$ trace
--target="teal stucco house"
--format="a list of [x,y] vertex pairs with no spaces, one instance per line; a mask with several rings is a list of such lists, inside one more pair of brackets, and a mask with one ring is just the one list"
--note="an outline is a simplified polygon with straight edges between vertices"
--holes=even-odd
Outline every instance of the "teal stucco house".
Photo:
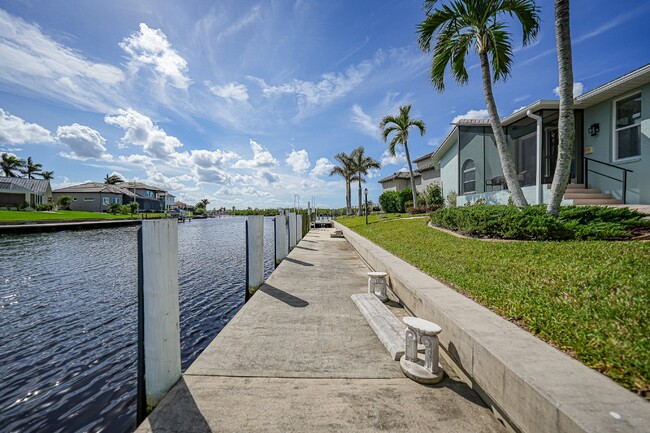
[[[576,140],[569,187],[564,197],[564,204],[650,204],[650,63],[575,98]],[[487,203],[506,204],[509,197],[491,128],[488,121],[483,119],[460,119],[436,151],[417,159],[434,167],[445,196],[454,191],[458,194],[457,205],[473,202],[482,197]],[[502,119],[502,123],[516,166],[520,183],[529,203],[546,203],[550,195],[550,186],[555,170],[558,141],[558,100],[540,100]]]

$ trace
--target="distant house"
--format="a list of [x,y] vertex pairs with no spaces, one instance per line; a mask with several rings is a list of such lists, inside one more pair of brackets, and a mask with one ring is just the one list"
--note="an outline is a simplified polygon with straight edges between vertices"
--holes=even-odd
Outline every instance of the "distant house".
[[[424,192],[428,186],[435,183],[439,183],[440,179],[439,170],[429,159],[434,153],[430,153],[412,161],[417,165],[414,168],[414,177],[416,190],[419,192]],[[382,191],[400,191],[405,188],[410,186],[410,176],[408,171],[399,171],[378,181],[382,186]]]
[[52,192],[49,180],[24,178],[0,177],[0,208],[5,207],[11,207],[17,204],[27,203],[28,207],[34,208],[39,204],[48,203],[52,197]]
[[164,207],[165,211],[169,211],[173,209],[174,209],[174,204],[176,201],[176,196],[170,193],[167,192],[162,195],[162,199],[164,200]]
[[[575,144],[571,173],[571,187],[564,196],[565,204],[613,204],[617,203],[650,204],[650,100],[650,64],[638,69],[575,98]],[[452,192],[457,192],[459,205],[482,198],[488,203],[507,203],[509,196],[493,134],[488,119],[459,119],[436,151],[417,159],[418,168],[433,166],[434,181],[440,182],[445,196]],[[559,102],[555,100],[539,100],[501,120],[522,189],[529,203],[548,202],[557,159]],[[401,183],[401,174],[394,179],[386,178],[380,181],[384,190],[406,186],[409,182]],[[537,182],[537,165],[541,166],[539,186]],[[541,150],[541,160],[537,158],[538,139]],[[540,117],[539,121],[528,115],[529,110],[532,115]],[[537,130],[539,126],[542,132],[538,138]]]
[[137,199],[137,195],[125,188],[115,185],[93,182],[81,184],[59,189],[52,191],[52,196],[55,201],[62,196],[70,196],[72,199],[70,209],[73,210],[95,212],[101,212],[106,211],[111,204],[126,204]]
[[122,183],[115,184],[136,194],[136,200],[139,204],[139,210],[146,210],[165,211],[165,196],[167,192],[161,188],[142,183],[143,182],[120,182]]
[[188,205],[185,203],[178,201],[177,201],[172,204],[172,209],[180,209],[184,210],[188,209]]

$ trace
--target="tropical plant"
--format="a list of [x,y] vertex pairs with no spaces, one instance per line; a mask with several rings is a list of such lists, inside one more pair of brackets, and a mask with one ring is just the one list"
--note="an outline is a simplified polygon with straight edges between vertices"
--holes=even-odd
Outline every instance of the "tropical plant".
[[387,213],[396,213],[400,211],[400,202],[399,193],[396,191],[384,191],[379,197],[379,202],[383,211]]
[[[409,187],[405,187],[405,188],[398,192],[399,202],[399,212],[405,212],[407,207],[411,207],[415,204],[412,200],[412,189]],[[417,200],[415,203],[417,204]]]
[[341,152],[334,155],[334,159],[336,159],[340,165],[333,167],[328,175],[332,176],[337,175],[344,177],[346,184],[346,216],[351,215],[351,182],[356,180],[356,176],[351,155]]
[[125,181],[119,175],[113,174],[111,175],[107,174],[104,180],[104,184],[112,185],[120,183]]
[[570,0],[555,0],[555,25],[559,75],[559,109],[558,132],[559,137],[557,163],[552,183],[549,202],[547,208],[547,213],[555,217],[558,215],[561,202],[569,181],[571,169],[571,162],[574,151],[575,127],[573,85],[572,52],[570,30]]
[[65,196],[60,196],[57,200],[57,206],[62,209],[70,210],[70,206],[72,202],[72,198],[71,196],[67,196],[63,195]]
[[108,206],[107,211],[112,214],[117,214],[122,212],[122,205],[119,203],[113,203]]
[[2,153],[0,163],[0,167],[3,172],[5,177],[18,177],[15,171],[20,171],[25,165],[25,161],[21,159],[14,155],[6,153]]
[[440,185],[436,183],[427,186],[424,193],[426,205],[430,205],[443,206],[445,201],[442,192]]
[[198,202],[195,207],[198,209],[198,208],[207,209],[207,205],[210,203],[208,199],[206,198]]
[[27,176],[27,178],[32,179],[34,178],[33,175],[40,174],[40,170],[42,169],[42,164],[36,163],[34,163],[31,156],[29,157],[28,157],[27,161],[24,165],[24,169],[20,169],[21,173]]
[[534,0],[451,0],[438,9],[434,9],[439,0],[425,0],[426,19],[418,26],[420,48],[425,52],[430,52],[433,45],[433,61],[431,69],[431,81],[438,91],[444,91],[445,68],[450,64],[451,74],[460,85],[468,83],[468,74],[466,66],[466,57],[471,47],[477,53],[480,60],[484,96],[502,167],[505,180],[516,205],[523,208],[527,203],[520,186],[513,158],[508,149],[505,135],[500,120],[492,89],[492,81],[504,81],[510,73],[512,64],[512,48],[510,35],[507,30],[507,22],[501,18],[505,16],[513,17],[521,23],[523,32],[523,47],[534,41],[539,29],[539,10]]
[[41,177],[45,180],[52,180],[54,177],[54,172],[52,171],[42,171],[40,174]]
[[412,165],[408,148],[408,144],[409,129],[416,126],[419,130],[422,137],[426,131],[426,127],[423,121],[415,119],[411,119],[409,115],[411,107],[411,105],[406,105],[399,108],[400,112],[398,116],[387,115],[381,121],[379,126],[382,132],[382,139],[386,142],[389,136],[394,132],[396,132],[389,144],[389,153],[392,157],[396,155],[396,146],[401,143],[404,147],[410,175],[411,189],[413,196],[413,203],[417,203],[415,180]]
[[361,146],[355,149],[351,154],[352,166],[356,175],[356,179],[358,182],[358,200],[359,198],[358,216],[363,216],[362,199],[362,184],[365,180],[364,175],[368,174],[371,169],[380,169],[381,167],[380,163],[372,157],[365,154],[365,148]]

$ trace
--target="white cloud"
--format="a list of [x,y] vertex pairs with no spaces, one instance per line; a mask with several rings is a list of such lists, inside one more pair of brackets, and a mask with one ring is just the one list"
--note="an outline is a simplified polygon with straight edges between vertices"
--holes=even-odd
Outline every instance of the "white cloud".
[[116,126],[125,130],[125,133],[121,140],[124,145],[129,144],[142,146],[147,153],[157,158],[168,161],[177,156],[176,149],[183,146],[179,139],[169,135],[162,129],[155,125],[150,118],[130,108],[126,110],[121,109],[117,110],[117,114],[112,114],[106,115],[104,120],[107,124]]
[[298,174],[303,173],[309,168],[311,164],[308,155],[307,150],[303,149],[298,151],[292,150],[288,156],[285,161],[289,166],[291,166],[293,171]]
[[200,149],[190,151],[189,161],[202,168],[221,167],[227,162],[240,157],[237,153],[229,151],[225,152],[219,149],[213,151]]
[[209,82],[206,82],[205,84],[213,94],[222,98],[231,100],[242,101],[247,101],[249,96],[247,87],[245,85],[234,82],[228,83],[222,86],[217,85],[213,85]]
[[334,164],[330,162],[328,158],[323,157],[318,159],[313,169],[311,170],[310,175],[315,177],[324,175],[328,174],[334,166]]
[[489,115],[487,109],[482,109],[480,110],[470,110],[464,114],[461,114],[454,117],[451,122],[453,124],[457,122],[461,119],[485,119],[489,118]]
[[10,114],[2,109],[0,109],[0,141],[4,144],[9,144],[16,145],[30,143],[47,143],[53,141],[50,131],[35,123],[29,123],[19,117]]
[[206,168],[197,166],[193,168],[193,173],[196,177],[198,182],[207,183],[218,184],[223,185],[231,183],[231,177],[229,173],[222,169],[213,167],[211,168]]
[[68,146],[70,152],[60,154],[68,159],[83,160],[94,159],[110,161],[112,157],[107,151],[105,146],[106,141],[99,132],[87,126],[74,123],[75,124],[57,127],[56,138],[59,142]]
[[[580,95],[584,92],[584,87],[583,83],[579,82],[574,82],[573,87],[573,94],[574,98]],[[559,86],[553,89],[553,93],[559,98],[560,97]]]
[[274,158],[270,152],[252,139],[250,139],[249,143],[253,152],[253,158],[250,160],[239,159],[233,166],[235,168],[247,168],[251,169],[275,167],[279,164],[278,160]]
[[276,183],[280,181],[280,177],[277,174],[270,171],[266,169],[261,169],[263,170],[258,170],[256,173],[256,177],[266,182],[266,184],[270,185]]
[[45,35],[37,25],[31,24],[0,9],[0,58],[5,59],[0,70],[0,81],[40,94],[50,99],[65,102],[76,106],[103,112],[113,109],[122,99],[116,90],[116,86],[124,80],[124,74],[120,68],[108,64],[92,62],[76,51],[64,46]]
[[130,70],[137,73],[144,65],[153,66],[156,75],[164,82],[168,82],[173,86],[180,89],[187,89],[190,83],[190,79],[186,74],[188,67],[186,60],[173,49],[165,34],[159,29],[153,29],[149,27],[144,23],[141,23],[139,32],[134,33],[118,44],[130,57],[128,64]]
[[405,153],[400,152],[396,152],[395,156],[390,155],[388,150],[385,150],[382,155],[381,164],[382,167],[389,165],[402,165],[407,163],[406,156],[405,158]]
[[359,105],[355,104],[352,108],[352,113],[351,122],[355,123],[360,126],[361,131],[375,138],[379,137],[379,131],[378,124],[375,123],[369,115],[365,113]]

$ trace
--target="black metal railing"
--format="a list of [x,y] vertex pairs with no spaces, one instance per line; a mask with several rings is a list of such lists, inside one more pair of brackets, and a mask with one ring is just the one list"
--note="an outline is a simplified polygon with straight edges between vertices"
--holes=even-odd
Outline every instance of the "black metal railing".
[[[599,175],[613,180],[622,183],[622,198],[623,204],[626,204],[627,178],[627,174],[634,171],[614,165],[590,158],[584,156],[584,180],[585,188],[589,188],[588,177],[588,173],[591,172]],[[600,164],[617,169],[622,171],[622,179],[616,178],[589,168],[589,161]]]

